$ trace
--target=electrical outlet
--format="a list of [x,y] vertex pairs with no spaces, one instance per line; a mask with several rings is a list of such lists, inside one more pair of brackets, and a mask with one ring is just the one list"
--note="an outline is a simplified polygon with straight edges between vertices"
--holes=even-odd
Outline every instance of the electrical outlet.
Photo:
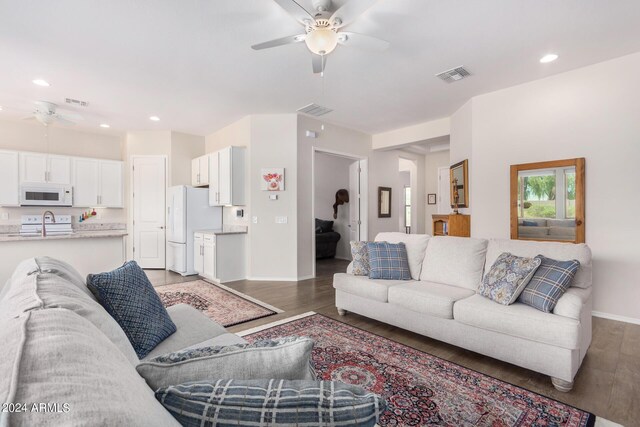
[[258,218],[257,216],[253,216],[252,219],[252,223],[254,224],[258,224]]
[[288,223],[288,219],[287,216],[276,216],[275,219],[275,223],[278,224],[286,224]]

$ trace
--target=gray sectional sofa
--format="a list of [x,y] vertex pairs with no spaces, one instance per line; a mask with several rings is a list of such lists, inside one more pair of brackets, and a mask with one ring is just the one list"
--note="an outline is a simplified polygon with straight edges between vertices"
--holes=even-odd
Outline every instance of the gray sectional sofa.
[[[350,265],[346,273],[339,273],[334,276],[333,286],[336,290],[336,306],[341,316],[349,311],[485,355],[551,376],[554,387],[561,391],[570,391],[574,378],[590,345],[592,334],[592,287],[591,250],[584,244],[507,240],[492,240],[452,237],[431,237],[427,235],[408,235],[401,233],[380,233],[375,241],[405,242],[413,281],[373,280],[365,276],[354,276]],[[518,302],[508,306],[501,305],[476,293],[484,273],[488,271],[498,256],[503,252],[532,257],[539,254],[558,260],[578,259],[581,265],[569,289],[560,299],[552,313],[546,313]]]
[[[85,284],[85,280],[68,264],[46,257],[28,259],[19,265],[11,278],[0,290],[0,402],[12,404],[11,411],[0,412],[0,426],[64,425],[69,426],[104,425],[161,427],[179,425],[156,399],[153,392],[135,369],[139,361],[125,334],[116,322],[95,299]],[[181,304],[170,307],[168,311],[178,330],[157,346],[145,359],[190,347],[209,345],[228,345],[246,342],[188,305]]]

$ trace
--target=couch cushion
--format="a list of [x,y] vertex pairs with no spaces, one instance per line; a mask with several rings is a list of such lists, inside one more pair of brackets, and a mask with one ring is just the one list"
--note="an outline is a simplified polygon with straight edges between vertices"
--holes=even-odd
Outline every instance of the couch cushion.
[[453,306],[455,302],[461,299],[466,298],[475,294],[473,290],[431,282],[415,282],[405,283],[389,288],[388,297],[389,303],[420,313],[449,319],[453,319]]
[[159,388],[191,381],[223,378],[246,379],[265,379],[274,378],[296,380],[315,380],[315,373],[311,365],[311,354],[315,343],[312,339],[304,337],[287,337],[273,340],[259,340],[255,342],[228,346],[199,347],[166,354],[142,362],[135,368],[154,391]]
[[347,273],[361,276],[368,276],[370,271],[369,254],[366,241],[350,241],[352,261],[347,268]]
[[417,280],[419,279],[426,250],[429,240],[432,236],[424,234],[409,234],[397,232],[384,232],[378,234],[375,239],[375,241],[385,241],[391,243],[404,243],[406,248],[411,275],[412,279]]
[[420,280],[434,282],[476,290],[481,282],[487,247],[487,240],[471,238],[437,236],[430,239],[425,255]]
[[499,256],[485,276],[478,290],[479,294],[496,302],[505,305],[509,305],[516,301],[531,279],[541,263],[541,259],[537,257],[535,258],[521,257],[505,252]]
[[103,333],[127,358],[134,366],[139,362],[138,358],[125,333],[117,323],[93,297],[89,296],[90,292],[83,283],[78,281],[80,276],[67,264],[48,258],[33,258],[20,264],[13,275],[8,289],[4,297],[0,302],[0,313],[7,316],[16,317],[27,311],[48,308],[64,308],[72,311],[89,321]]
[[565,261],[558,261],[539,255],[535,258],[541,259],[541,264],[519,298],[519,301],[547,313],[552,311],[559,300],[569,287],[572,280],[580,264],[577,260]]
[[225,328],[208,317],[198,310],[187,304],[178,304],[167,308],[169,316],[176,326],[176,332],[171,335],[161,342],[142,359],[145,360],[165,354],[177,351],[200,344],[204,342],[227,333]]
[[580,266],[571,284],[572,287],[587,288],[591,286],[592,282],[592,274],[591,251],[589,247],[585,244],[579,244],[555,242],[543,242],[501,239],[491,239],[489,243],[487,250],[486,262],[485,267],[487,271],[501,253],[506,252],[525,257],[534,257],[539,254],[557,260],[566,261],[574,259],[580,262]]
[[370,270],[369,271],[369,278],[375,279],[398,280],[411,280],[411,273],[409,267],[406,248],[403,242],[395,244],[387,242],[368,242],[367,247],[369,255]]
[[344,292],[356,295],[381,302],[388,302],[388,288],[405,283],[415,283],[402,280],[391,280],[373,279],[363,276],[356,276],[344,273],[338,273],[334,275],[333,287]]
[[122,266],[110,272],[87,276],[87,285],[97,298],[100,303],[117,322],[124,331],[139,358],[143,358],[161,342],[176,331],[176,326],[170,318],[157,293],[144,272],[135,261],[129,261]]
[[573,350],[579,348],[580,342],[580,321],[570,318],[542,312],[534,308],[518,302],[508,306],[501,305],[479,295],[475,295],[458,301],[454,305],[454,319],[462,323],[479,328]]
[[179,425],[155,398],[153,392],[123,355],[93,324],[69,310],[58,308],[28,311],[16,318],[0,320],[0,402],[46,403],[50,405],[58,404],[61,412],[36,412],[0,413],[0,425],[23,426],[48,425],[82,426],[89,425],[146,426],[154,427]]
[[348,426],[371,427],[375,425],[386,408],[386,403],[383,398],[354,385],[327,381],[292,381],[272,379],[256,380],[244,380],[215,379],[171,386],[156,392],[157,399],[185,426]]

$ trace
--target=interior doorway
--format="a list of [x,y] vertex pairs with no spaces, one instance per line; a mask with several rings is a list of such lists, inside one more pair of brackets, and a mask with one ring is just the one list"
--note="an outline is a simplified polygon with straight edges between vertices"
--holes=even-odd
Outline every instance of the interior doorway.
[[[318,270],[325,271],[324,264],[341,265],[340,261],[347,262],[351,260],[350,241],[363,241],[368,239],[368,159],[353,154],[343,153],[313,147],[312,172],[312,270],[313,277],[317,277]],[[318,263],[323,263],[320,269]],[[344,271],[343,265],[340,271]]]
[[400,157],[398,161],[398,168],[399,172],[401,193],[399,199],[398,213],[400,211],[399,220],[399,231],[409,234],[417,232],[417,223],[418,219],[416,214],[415,199],[417,184],[417,166],[416,161]]
[[448,214],[451,212],[450,195],[451,190],[450,179],[450,167],[438,167],[438,191],[437,208],[438,214]]
[[166,189],[167,185],[166,168],[166,156],[133,156],[131,164],[131,190],[133,253],[133,258],[142,268],[153,269],[164,269],[166,265],[165,231]]

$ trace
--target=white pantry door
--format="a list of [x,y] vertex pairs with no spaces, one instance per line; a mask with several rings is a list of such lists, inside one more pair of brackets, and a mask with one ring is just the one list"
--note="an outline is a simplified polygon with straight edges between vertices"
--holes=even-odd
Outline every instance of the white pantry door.
[[160,156],[135,156],[133,160],[133,178],[132,182],[133,200],[133,258],[143,268],[150,268],[165,269],[165,220],[166,166],[165,158]]
[[450,179],[450,171],[449,167],[439,167],[438,170],[438,185],[437,206],[438,214],[448,214],[451,212],[450,195],[451,188]]

